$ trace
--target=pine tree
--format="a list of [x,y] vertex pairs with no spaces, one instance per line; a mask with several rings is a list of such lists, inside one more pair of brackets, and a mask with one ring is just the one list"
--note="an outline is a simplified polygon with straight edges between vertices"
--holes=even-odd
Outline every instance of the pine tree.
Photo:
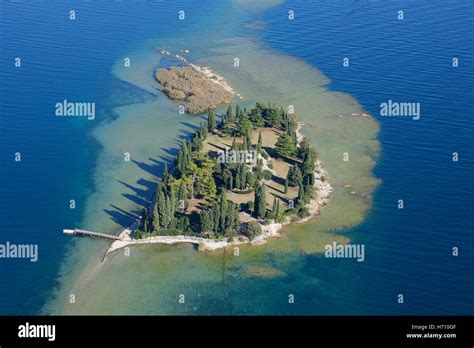
[[237,119],[237,126],[238,134],[240,135],[244,135],[248,133],[253,129],[253,125],[248,116],[246,113],[241,113],[241,114]]
[[255,127],[263,127],[264,125],[264,120],[262,116],[262,108],[260,104],[258,103],[257,103],[255,108],[252,109],[250,115],[250,119],[252,123],[253,123]]
[[203,145],[202,146],[202,141],[198,133],[195,133],[194,138],[193,136],[192,147],[192,151],[195,152],[199,151],[201,150]]
[[275,146],[275,149],[278,155],[285,158],[295,155],[297,149],[295,143],[294,139],[286,134],[284,134],[279,137]]
[[296,187],[294,186],[298,186],[303,183],[303,177],[301,171],[298,166],[299,165],[293,165],[288,172],[287,178],[288,180],[289,186]]

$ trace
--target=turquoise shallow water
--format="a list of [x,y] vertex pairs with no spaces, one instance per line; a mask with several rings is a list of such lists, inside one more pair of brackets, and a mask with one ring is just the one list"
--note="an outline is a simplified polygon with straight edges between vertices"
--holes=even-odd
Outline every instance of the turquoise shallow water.
[[[2,90],[2,160],[5,164],[2,180],[13,184],[2,188],[1,210],[6,212],[6,238],[40,243],[40,262],[33,264],[2,261],[1,274],[17,285],[2,289],[1,313],[35,313],[41,308],[48,313],[161,314],[439,314],[472,313],[472,221],[472,153],[468,143],[472,138],[472,122],[467,117],[472,89],[472,41],[466,33],[472,30],[472,6],[465,4],[402,3],[409,15],[403,28],[391,20],[395,5],[368,1],[355,11],[347,1],[309,5],[297,0],[262,9],[229,2],[181,2],[171,4],[139,2],[132,7],[123,3],[75,3],[79,16],[73,27],[63,17],[72,4],[2,4],[2,60],[18,55],[29,57],[20,73],[3,67],[0,72],[10,88]],[[305,133],[317,147],[327,167],[336,190],[322,217],[311,223],[285,229],[285,236],[262,247],[243,247],[238,258],[222,252],[200,253],[190,246],[154,246],[134,248],[128,257],[119,252],[100,264],[107,243],[95,240],[70,240],[60,235],[61,228],[77,226],[113,232],[126,225],[150,194],[164,162],[174,154],[179,143],[201,119],[177,114],[176,105],[157,92],[152,76],[153,69],[159,62],[158,47],[190,50],[190,58],[219,72],[250,102],[259,99],[295,106],[297,114],[306,124]],[[408,94],[421,101],[424,115],[420,123],[379,119],[380,127],[369,118],[352,116],[363,108],[377,117],[380,100],[405,98]],[[96,122],[60,122],[49,114],[52,102],[65,97],[96,101],[101,106]],[[348,239],[366,244],[366,261],[325,259],[320,252],[326,243]],[[467,69],[460,73],[447,68],[442,52],[457,51]],[[19,146],[29,159],[20,167],[7,160]],[[351,57],[351,71],[340,69],[341,50]],[[455,147],[463,156],[456,168],[447,159]],[[403,212],[394,209],[394,202],[402,195],[408,206]],[[358,195],[371,192],[377,183],[372,170],[381,181],[371,201]],[[461,245],[461,257],[453,258],[449,253],[453,243]],[[78,197],[78,208],[72,212],[66,207],[70,197]],[[289,8],[296,11],[297,22],[284,21]],[[352,153],[349,167],[340,160],[344,151]],[[396,305],[396,294],[405,293],[406,304]],[[131,57],[132,67],[125,69],[122,65],[123,57]],[[177,21],[177,12],[185,8],[187,20]],[[124,151],[130,151],[133,162],[122,162]],[[234,57],[240,57],[241,67],[237,70],[232,67]],[[186,305],[177,303],[178,294],[186,294]],[[446,14],[444,23],[434,20],[440,11]],[[71,293],[76,296],[76,305],[67,304]],[[289,294],[295,294],[296,304],[288,305]],[[361,104],[350,96],[326,90],[350,92]],[[358,224],[335,233],[335,227]]]

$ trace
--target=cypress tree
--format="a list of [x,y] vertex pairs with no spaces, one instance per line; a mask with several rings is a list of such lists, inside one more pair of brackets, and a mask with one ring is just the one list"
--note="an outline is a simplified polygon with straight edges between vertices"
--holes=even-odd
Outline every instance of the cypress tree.
[[165,227],[166,213],[166,199],[163,190],[160,190],[159,194],[157,198],[157,205],[158,211],[160,218],[160,224],[163,228]]
[[218,204],[214,204],[213,206],[212,213],[213,217],[212,217],[214,229],[214,232],[217,233],[221,230],[219,230],[220,224],[219,225],[220,219],[220,207]]
[[159,215],[158,210],[157,203],[154,204],[153,213],[153,230],[155,231],[159,231],[160,227]]
[[256,182],[260,181],[262,179],[263,167],[263,163],[262,159],[259,158],[257,161],[257,165],[255,169],[255,174]]
[[178,152],[177,158],[176,159],[176,163],[178,175],[180,178],[183,174],[184,176],[184,168],[182,167],[183,163],[183,152],[181,148]]
[[234,119],[231,105],[229,104],[226,114],[227,120],[229,123],[233,123],[234,121]]
[[146,208],[145,207],[142,211],[141,218],[141,222],[142,228],[144,232],[147,232],[147,225],[148,217],[148,213]]
[[171,197],[172,196],[167,196],[166,199],[166,226],[167,228],[171,228],[173,223],[174,217],[174,212],[173,201]]
[[289,186],[288,179],[288,175],[285,179],[284,188],[284,193],[286,194],[288,191],[288,184]]
[[182,212],[186,211],[188,204],[188,194],[186,186],[184,182],[185,181],[181,181],[178,193],[179,205]]
[[243,137],[242,149],[243,151],[247,151],[249,149],[247,145],[248,144],[247,137],[245,134]]
[[258,185],[255,191],[255,216],[258,218],[263,218],[265,217],[266,209],[266,192],[265,185]]
[[305,195],[304,192],[304,188],[302,183],[299,184],[298,198],[298,202],[299,204],[303,204]]
[[214,227],[213,216],[211,211],[206,210],[201,213],[202,221],[202,232],[213,231]]
[[246,179],[246,169],[244,164],[239,164],[239,166],[238,170],[240,173],[240,187],[238,188],[243,189],[245,187]]
[[251,134],[250,130],[248,130],[245,137],[246,145],[246,150],[250,150],[252,149]]
[[176,196],[174,186],[170,186],[169,197],[170,195],[170,201],[171,215],[173,218],[176,210],[177,203],[176,200]]
[[229,215],[228,208],[229,210],[226,197],[225,192],[226,191],[223,191],[221,192],[220,201],[220,230],[223,231],[225,230],[226,226],[226,220],[228,213]]
[[259,215],[262,219],[263,218],[265,217],[266,209],[266,189],[265,185],[262,185],[260,192],[260,199],[259,206],[260,204],[259,211],[260,212]]
[[238,169],[236,172],[235,187],[238,189],[242,188],[241,187],[241,181],[240,172]]
[[162,183],[163,181],[166,185],[168,183],[169,175],[168,166],[166,162],[164,165],[164,167],[162,177]]
[[241,113],[240,105],[238,103],[236,106],[236,118],[238,119],[240,117]]
[[257,149],[257,153],[261,153],[262,145],[262,133],[260,129],[259,133],[257,146],[256,151]]
[[208,130],[209,132],[213,132],[216,127],[216,119],[214,111],[209,111],[208,116]]
[[257,183],[255,188],[254,191],[254,206],[253,213],[254,217],[258,218],[259,214],[259,210],[260,192],[260,184]]

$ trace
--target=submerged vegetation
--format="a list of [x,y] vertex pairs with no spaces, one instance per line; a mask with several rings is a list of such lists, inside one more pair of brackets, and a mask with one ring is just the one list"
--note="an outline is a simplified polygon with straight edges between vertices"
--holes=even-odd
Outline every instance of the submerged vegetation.
[[135,236],[137,238],[159,235],[185,235],[211,238],[230,239],[241,236],[253,239],[261,233],[261,226],[273,222],[282,222],[289,216],[304,217],[310,214],[306,205],[313,196],[315,179],[314,175],[317,153],[305,139],[298,143],[296,118],[279,107],[258,103],[251,110],[241,109],[238,104],[234,108],[230,105],[218,122],[214,111],[209,112],[207,122],[203,122],[191,138],[183,142],[175,159],[172,171],[166,166],[151,203],[141,214],[141,222]]

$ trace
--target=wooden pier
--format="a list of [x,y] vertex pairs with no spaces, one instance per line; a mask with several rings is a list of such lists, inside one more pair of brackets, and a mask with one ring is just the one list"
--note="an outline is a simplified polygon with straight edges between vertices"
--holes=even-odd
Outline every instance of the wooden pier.
[[72,230],[70,229],[65,229],[64,228],[63,233],[69,235],[76,235],[87,236],[96,237],[114,240],[124,240],[123,237],[97,232],[79,229],[76,228]]

